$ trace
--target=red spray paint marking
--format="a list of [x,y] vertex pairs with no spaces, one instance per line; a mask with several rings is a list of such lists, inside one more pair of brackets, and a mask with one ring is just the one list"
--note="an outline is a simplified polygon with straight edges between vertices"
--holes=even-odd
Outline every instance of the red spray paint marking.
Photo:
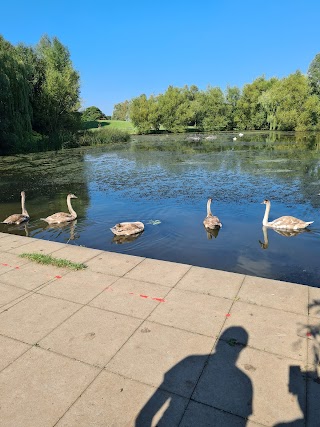
[[165,299],[161,298],[152,298],[152,300],[160,302],[165,302]]
[[230,317],[231,315],[232,314],[228,313],[227,312],[226,317]]
[[311,338],[312,334],[311,332],[307,332],[306,334],[309,338],[310,336]]
[[20,269],[20,267],[18,266],[16,266],[15,269]]
[[12,266],[7,263],[1,263],[2,266],[10,267],[14,268],[13,267],[16,269],[20,269],[20,267],[18,266]]
[[[141,294],[136,294],[132,292],[129,292],[129,295],[135,296],[139,296],[140,298],[147,299],[151,299],[155,301],[163,303],[164,302],[166,302],[165,299],[161,298],[153,297],[147,295]],[[110,288],[105,289],[108,291],[112,291],[114,289]]]
[[60,279],[63,277],[59,275],[56,275],[55,278]]

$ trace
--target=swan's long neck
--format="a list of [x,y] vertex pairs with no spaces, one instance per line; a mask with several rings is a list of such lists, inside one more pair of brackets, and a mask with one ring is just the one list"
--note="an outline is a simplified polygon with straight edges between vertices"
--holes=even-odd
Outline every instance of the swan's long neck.
[[211,210],[210,205],[211,207],[211,199],[208,199],[207,204],[207,216],[212,216]]
[[263,226],[267,226],[268,224],[268,219],[271,206],[271,203],[269,202],[266,203],[266,208],[265,213],[263,219],[263,223],[262,221]]
[[67,203],[68,209],[71,215],[75,218],[77,218],[77,214],[72,207],[71,202],[71,198],[69,195],[67,198]]
[[28,216],[29,218],[29,215],[25,207],[25,194],[23,193],[22,192],[21,199],[22,215]]

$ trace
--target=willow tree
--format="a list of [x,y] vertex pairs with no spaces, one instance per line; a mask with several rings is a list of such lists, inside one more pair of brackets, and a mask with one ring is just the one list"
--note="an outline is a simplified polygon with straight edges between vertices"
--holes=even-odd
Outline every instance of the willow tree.
[[0,35],[0,151],[3,153],[16,150],[21,152],[28,143],[31,137],[31,124],[32,112],[29,101],[30,93],[30,87],[26,79],[26,69],[23,62],[19,58],[14,47]]
[[308,79],[311,89],[312,94],[314,94],[320,97],[320,54],[317,54],[311,63],[308,70]]
[[40,60],[44,65],[44,81],[41,88],[41,93],[39,101],[39,105],[41,113],[38,118],[39,132],[50,135],[59,133],[60,131],[72,129],[74,116],[76,117],[75,113],[80,107],[79,99],[80,85],[78,72],[74,70],[68,49],[55,37],[51,40],[48,36],[43,36],[36,48],[36,52]]

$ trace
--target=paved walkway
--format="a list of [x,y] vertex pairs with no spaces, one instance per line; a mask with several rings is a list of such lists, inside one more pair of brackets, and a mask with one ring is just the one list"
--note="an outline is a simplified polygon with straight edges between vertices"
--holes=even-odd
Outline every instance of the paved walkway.
[[[157,426],[171,427],[234,426],[287,426],[296,420],[295,426],[320,426],[320,381],[316,372],[320,345],[320,289],[197,267],[107,252],[0,233],[0,427],[22,427]],[[42,266],[19,257],[23,252],[39,252],[87,264],[86,270],[76,272],[49,266]]]

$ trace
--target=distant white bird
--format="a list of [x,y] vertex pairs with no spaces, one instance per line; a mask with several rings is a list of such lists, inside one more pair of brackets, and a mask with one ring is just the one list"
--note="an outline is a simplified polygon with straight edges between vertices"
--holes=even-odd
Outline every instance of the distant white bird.
[[236,141],[237,139],[237,137],[233,137],[233,141]]
[[243,133],[239,133],[239,136],[242,137],[243,135]]

